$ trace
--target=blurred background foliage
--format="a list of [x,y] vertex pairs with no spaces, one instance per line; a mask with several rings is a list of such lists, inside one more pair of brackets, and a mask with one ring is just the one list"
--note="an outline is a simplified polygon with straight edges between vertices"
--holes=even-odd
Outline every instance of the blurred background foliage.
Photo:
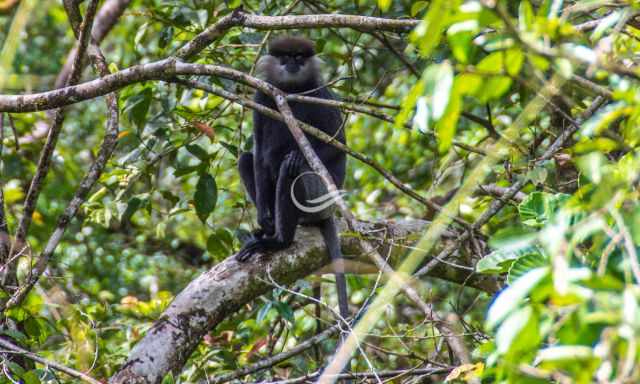
[[[325,76],[341,99],[372,106],[391,117],[391,122],[348,112],[347,136],[350,147],[371,157],[420,194],[443,203],[485,156],[497,156],[484,183],[506,187],[525,177],[524,201],[509,203],[481,229],[487,242],[475,271],[505,279],[501,293],[484,292],[434,279],[423,280],[417,289],[436,309],[459,316],[459,328],[476,364],[450,381],[480,378],[486,383],[599,382],[639,382],[640,296],[637,246],[640,241],[640,207],[638,203],[638,132],[640,113],[638,4],[631,1],[357,1],[295,1],[134,0],[102,45],[112,70],[165,58],[209,25],[236,7],[264,15],[339,13],[425,20],[410,34],[370,34],[348,29],[289,31],[312,38],[325,65]],[[237,233],[253,229],[254,211],[244,195],[235,166],[239,152],[251,148],[251,112],[217,96],[158,81],[129,86],[120,92],[121,127],[116,154],[56,252],[46,276],[22,305],[4,314],[21,325],[19,331],[2,331],[36,352],[99,378],[108,378],[124,360],[133,344],[187,282],[238,249]],[[180,376],[165,381],[190,383],[258,360],[292,346],[315,333],[316,323],[309,302],[279,288],[234,314],[203,340]],[[58,1],[41,0],[29,11],[23,33],[9,34],[20,7],[0,16],[0,41],[5,48],[15,45],[15,58],[4,68],[4,93],[50,90],[75,40],[63,9]],[[97,100],[70,106],[46,186],[39,200],[28,240],[32,253],[39,253],[101,142],[107,115],[102,101]],[[455,367],[435,329],[407,299],[398,296],[362,347],[374,368],[384,370],[429,366]],[[46,112],[13,114],[16,136],[6,126],[0,178],[10,226],[13,231],[42,145]],[[375,170],[351,158],[345,187],[350,208],[363,220],[414,218],[431,219],[435,213],[396,189]],[[268,33],[236,27],[205,50],[196,62],[224,64],[251,74]],[[320,368],[335,349],[335,339],[322,342],[319,351],[301,354],[271,369],[242,380],[252,381],[301,376]],[[71,382],[40,366],[30,371],[5,360],[5,382]],[[376,275],[349,276],[352,306],[360,306],[378,288]],[[472,223],[496,198],[475,194],[464,198],[458,214]],[[566,149],[548,160],[536,162],[559,135],[575,123],[580,125]],[[532,117],[522,111],[556,75],[558,92]],[[225,79],[201,79],[238,94],[250,96],[253,90]],[[579,118],[599,96],[606,102],[583,122]],[[401,378],[400,382],[439,382],[445,377]],[[311,278],[290,288],[309,296]],[[323,299],[333,305],[335,294],[328,278]],[[500,139],[507,143],[498,154],[484,152]],[[519,119],[526,121],[514,134],[509,129]],[[364,359],[358,359],[357,370],[370,369]],[[19,273],[26,273],[30,258],[24,258]]]

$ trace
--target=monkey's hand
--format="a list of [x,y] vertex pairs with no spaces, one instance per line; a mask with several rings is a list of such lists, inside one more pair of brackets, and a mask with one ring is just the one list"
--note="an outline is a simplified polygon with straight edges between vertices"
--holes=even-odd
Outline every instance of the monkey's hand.
[[299,175],[302,171],[306,164],[306,160],[303,154],[299,150],[295,150],[290,152],[285,156],[284,163],[286,164],[288,175],[291,177],[295,177]]

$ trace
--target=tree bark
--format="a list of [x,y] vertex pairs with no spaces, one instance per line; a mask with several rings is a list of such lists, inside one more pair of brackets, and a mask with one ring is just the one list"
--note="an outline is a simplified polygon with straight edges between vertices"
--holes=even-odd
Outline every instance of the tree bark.
[[[239,263],[231,256],[194,280],[179,294],[147,333],[134,347],[127,361],[110,380],[111,384],[158,384],[168,372],[178,373],[203,336],[228,316],[253,300],[280,285],[290,284],[326,266],[330,261],[318,228],[299,227],[294,245],[287,249],[270,255],[259,256],[247,263]],[[359,232],[371,235],[373,242],[382,248],[380,252],[391,252],[390,261],[397,260],[407,250],[404,246],[412,244],[430,223],[423,221],[413,220],[390,223],[362,223]],[[461,270],[445,265],[431,270],[429,275],[494,293],[497,288],[496,282],[481,275],[470,274],[468,270]],[[344,255],[362,255],[355,258],[368,261],[359,248],[357,239],[342,235],[342,246]]]

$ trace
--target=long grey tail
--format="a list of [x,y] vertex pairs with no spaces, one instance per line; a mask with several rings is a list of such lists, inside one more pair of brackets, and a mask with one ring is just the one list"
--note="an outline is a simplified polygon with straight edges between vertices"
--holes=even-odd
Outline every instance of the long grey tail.
[[338,296],[338,302],[340,315],[345,319],[347,319],[349,315],[347,290],[344,267],[344,259],[341,251],[337,228],[334,218],[330,218],[324,221],[321,230],[334,270]]
[[[338,235],[337,226],[333,217],[331,217],[323,222],[320,228],[333,265],[335,276],[338,299],[339,311],[342,318],[347,319],[349,315],[348,306],[347,288],[345,276],[344,260],[340,246],[340,240]],[[345,371],[350,372],[352,369],[352,363],[350,358],[345,366]],[[345,342],[347,334],[343,333],[341,337],[342,344]],[[346,380],[344,384],[352,384],[353,380]]]

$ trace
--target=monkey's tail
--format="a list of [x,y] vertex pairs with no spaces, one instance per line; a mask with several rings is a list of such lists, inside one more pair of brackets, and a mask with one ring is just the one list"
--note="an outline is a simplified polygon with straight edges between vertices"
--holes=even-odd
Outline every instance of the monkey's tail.
[[[334,271],[338,296],[339,314],[346,322],[349,316],[347,289],[345,274],[344,258],[341,252],[340,241],[338,234],[337,226],[333,217],[324,221],[320,228],[331,259]],[[352,371],[352,362],[350,358],[345,365],[345,371]],[[346,334],[342,332],[341,341],[342,345],[346,340]],[[344,384],[352,384],[353,380],[347,380]]]
[[339,315],[345,319],[349,318],[347,287],[346,285],[344,259],[340,247],[340,241],[335,220],[331,217],[323,222],[321,230],[332,264],[334,270],[338,296]]

